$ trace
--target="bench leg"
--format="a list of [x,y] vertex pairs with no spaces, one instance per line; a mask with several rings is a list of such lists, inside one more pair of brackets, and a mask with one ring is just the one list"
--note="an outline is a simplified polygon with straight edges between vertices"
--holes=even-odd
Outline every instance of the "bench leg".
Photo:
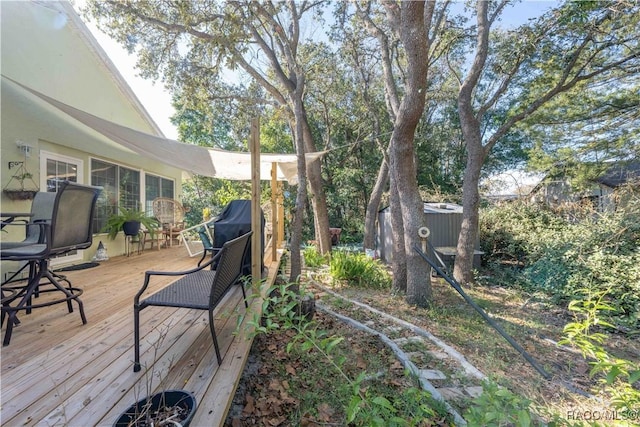
[[221,365],[221,361],[222,361],[221,357],[218,343],[217,338],[215,331],[214,325],[213,310],[209,310],[209,320],[210,328],[214,345],[215,350],[218,363],[218,365]]
[[140,308],[134,305],[134,369],[133,367],[134,372],[138,372],[141,370],[140,359],[140,354],[139,343],[140,339],[139,332],[140,316],[139,311],[140,313]]

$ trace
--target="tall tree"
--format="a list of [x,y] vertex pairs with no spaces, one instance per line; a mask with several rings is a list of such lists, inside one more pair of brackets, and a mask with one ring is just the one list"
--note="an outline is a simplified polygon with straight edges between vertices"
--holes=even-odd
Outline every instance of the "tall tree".
[[[397,5],[388,5],[394,11],[387,14],[389,19],[383,19],[384,10],[378,10],[373,2],[369,1],[362,4],[355,3],[357,15],[369,33],[377,42],[380,54],[380,62],[382,66],[382,79],[384,83],[385,99],[388,115],[394,126],[401,106],[401,89],[396,81],[401,80],[397,75],[406,76],[405,70],[399,70],[393,65],[402,62],[398,46],[400,42],[400,32],[399,28],[400,19]],[[383,191],[389,181],[392,245],[393,260],[392,264],[394,289],[407,291],[407,263],[406,258],[404,224],[402,214],[402,209],[397,188],[397,176],[391,174],[390,141],[386,148],[380,144],[383,155],[376,181],[367,208],[365,218],[365,238],[371,235]],[[365,242],[365,249],[373,249],[373,240],[370,236]]]
[[138,54],[138,64],[143,76],[163,79],[168,85],[181,92],[205,93],[204,98],[218,96],[215,90],[228,72],[242,70],[263,88],[275,104],[284,107],[292,130],[298,161],[298,190],[291,242],[291,275],[293,280],[300,274],[301,268],[299,247],[302,239],[302,217],[307,197],[307,182],[309,183],[316,227],[316,237],[323,252],[330,250],[328,215],[319,162],[306,163],[304,153],[316,150],[306,113],[305,96],[307,70],[298,55],[302,36],[300,24],[319,6],[317,2],[226,1],[169,2],[157,1],[144,2],[91,0],[89,4],[88,12],[99,21],[110,35]]
[[383,77],[386,73],[380,70],[391,67],[391,57],[396,55],[388,49],[379,47],[369,42],[371,37],[380,38],[379,45],[389,46],[387,33],[373,23],[373,18],[369,16],[371,5],[354,3],[359,18],[352,15],[350,3],[339,3],[336,12],[337,17],[332,34],[334,40],[341,45],[341,55],[350,68],[353,82],[354,93],[359,97],[360,113],[368,127],[361,127],[370,134],[368,139],[376,144],[368,146],[371,152],[378,152],[375,159],[366,159],[370,167],[374,164],[379,165],[376,174],[366,178],[374,180],[367,190],[369,195],[364,212],[365,221],[364,226],[363,246],[365,250],[375,250],[376,220],[384,192],[387,190],[389,181],[388,137],[390,133],[394,112],[398,107],[399,102],[386,102]]
[[[356,4],[357,13],[380,48],[386,99],[390,116],[393,122],[393,129],[388,150],[388,161],[390,181],[390,194],[392,233],[394,244],[393,264],[394,286],[401,289],[406,288],[406,298],[409,303],[425,307],[431,299],[430,269],[412,248],[419,243],[418,229],[424,225],[423,204],[417,182],[416,148],[415,137],[418,124],[423,115],[429,83],[429,68],[441,53],[439,36],[446,23],[445,14],[450,2],[404,2],[382,1],[384,16],[375,16],[376,10],[372,2]],[[384,179],[384,163],[378,178]]]
[[[492,2],[476,0],[475,46],[472,56],[472,62],[465,77],[460,79],[458,102],[460,121],[467,151],[467,158],[463,186],[463,223],[457,247],[454,275],[457,280],[463,283],[471,282],[474,244],[478,231],[479,193],[478,185],[483,165],[493,147],[519,123],[559,95],[574,90],[583,82],[637,74],[640,68],[640,38],[638,34],[640,7],[637,2],[619,1],[581,2],[568,2],[544,15],[533,23],[509,32],[501,32],[491,29],[508,1]],[[505,107],[507,112],[500,118],[490,113]]]

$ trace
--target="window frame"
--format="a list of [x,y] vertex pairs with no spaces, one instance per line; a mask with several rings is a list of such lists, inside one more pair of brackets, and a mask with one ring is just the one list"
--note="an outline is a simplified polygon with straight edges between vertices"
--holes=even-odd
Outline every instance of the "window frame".
[[[106,220],[110,214],[116,213],[122,204],[121,171],[124,170],[132,171],[138,174],[138,190],[137,199],[132,203],[127,203],[124,207],[129,208],[133,207],[144,210],[148,216],[153,216],[153,213],[146,198],[147,186],[147,177],[151,176],[160,180],[160,191],[164,190],[161,183],[170,184],[171,188],[171,193],[175,196],[176,188],[176,180],[171,178],[147,171],[142,168],[137,168],[110,160],[97,157],[89,157],[89,172],[91,185],[101,185],[93,183],[93,170],[94,160],[116,168],[115,180],[116,195],[112,198],[116,201],[115,205],[111,204],[106,205],[106,212],[104,218],[95,214],[93,230],[95,234],[102,233],[102,229]],[[103,209],[104,203],[104,198],[109,196],[106,194],[101,194],[96,205],[97,210]],[[132,206],[133,203],[138,206]]]

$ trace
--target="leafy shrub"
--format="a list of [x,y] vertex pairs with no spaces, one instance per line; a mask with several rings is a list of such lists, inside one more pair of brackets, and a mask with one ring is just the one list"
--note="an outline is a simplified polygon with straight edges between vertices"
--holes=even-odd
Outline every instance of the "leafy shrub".
[[569,305],[569,309],[575,314],[575,321],[566,325],[564,329],[564,339],[559,343],[573,345],[580,349],[585,359],[589,359],[592,367],[590,375],[600,375],[600,382],[604,389],[609,395],[613,406],[624,417],[627,413],[637,415],[637,409],[640,405],[640,390],[633,384],[640,381],[640,364],[636,361],[631,361],[613,356],[606,352],[603,346],[608,336],[598,331],[601,326],[611,326],[602,320],[603,312],[614,310],[612,306],[605,302],[608,291],[598,291],[594,293],[585,288],[586,298],[579,300],[573,300]]
[[[273,334],[279,331],[287,331],[289,339],[286,346],[286,352],[293,355],[302,365],[312,364],[316,367],[309,370],[313,375],[306,378],[300,375],[290,383],[291,392],[300,391],[300,400],[309,395],[305,391],[293,389],[300,378],[303,390],[319,388],[317,374],[322,374],[322,380],[333,379],[327,389],[321,389],[323,401],[336,401],[344,406],[345,425],[356,426],[392,426],[402,427],[432,425],[438,420],[448,422],[450,417],[442,403],[433,399],[429,393],[414,386],[403,388],[399,394],[397,384],[393,386],[391,382],[371,380],[371,372],[360,370],[357,365],[349,367],[349,361],[353,362],[353,353],[347,353],[349,346],[342,347],[345,337],[320,329],[318,323],[303,316],[296,308],[300,299],[300,293],[304,294],[305,290],[296,283],[282,283],[272,286],[267,292],[267,296],[263,302],[263,319],[256,312],[250,323],[253,336],[260,334]],[[388,358],[384,357],[379,363],[388,363]],[[310,384],[305,381],[310,378],[314,381]],[[323,365],[324,369],[318,369],[317,365]],[[375,359],[371,355],[368,360]]]
[[328,264],[330,258],[328,254],[321,254],[317,247],[313,245],[303,248],[303,255],[306,267],[315,268],[323,266]]
[[620,325],[632,328],[640,324],[640,199],[631,197],[622,208],[610,213],[599,213],[578,209],[569,214],[569,210],[554,211],[546,207],[523,203],[516,203],[494,207],[484,210],[481,217],[481,240],[491,268],[502,268],[506,261],[516,260],[517,269],[510,263],[510,274],[496,274],[503,277],[507,286],[517,285],[531,291],[544,291],[560,302],[567,302],[571,299],[584,294],[583,290],[610,290],[607,297],[612,304],[613,310],[607,314],[608,319]]
[[367,426],[402,427],[431,425],[430,421],[439,418],[439,414],[446,414],[446,410],[440,402],[434,400],[428,392],[414,387],[404,389],[401,395],[394,396],[389,399],[382,395],[374,395],[367,389],[363,394],[360,388],[360,383],[364,376],[360,374],[359,381],[355,387],[357,393],[353,394],[346,411],[348,426]]
[[481,395],[473,401],[472,405],[465,412],[464,417],[471,426],[484,426],[488,427],[501,426],[510,426],[514,425],[522,427],[534,426],[530,412],[530,401],[512,393],[508,389],[499,387],[497,384],[491,381],[485,381],[483,384],[483,391]]
[[341,251],[333,251],[330,263],[330,273],[334,280],[344,280],[350,285],[358,287],[381,289],[391,288],[391,277],[383,264],[378,260],[373,259],[360,252],[358,253],[352,253]]

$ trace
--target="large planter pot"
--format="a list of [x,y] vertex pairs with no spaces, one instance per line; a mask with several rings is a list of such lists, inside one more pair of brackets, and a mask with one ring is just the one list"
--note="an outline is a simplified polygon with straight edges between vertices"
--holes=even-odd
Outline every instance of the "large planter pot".
[[[178,426],[187,427],[192,420],[196,409],[196,400],[193,394],[185,390],[165,390],[154,395],[150,398],[146,398],[136,403],[123,412],[113,425],[115,427],[138,427],[155,425]],[[171,421],[167,421],[171,417]]]
[[127,221],[123,223],[122,228],[123,230],[125,235],[130,236],[134,236],[138,235],[139,231],[140,231],[141,223],[137,221]]

